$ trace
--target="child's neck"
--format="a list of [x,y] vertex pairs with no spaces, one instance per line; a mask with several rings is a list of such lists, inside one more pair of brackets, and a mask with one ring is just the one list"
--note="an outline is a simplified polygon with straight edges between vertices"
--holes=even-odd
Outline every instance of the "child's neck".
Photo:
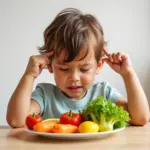
[[83,96],[79,99],[76,99],[71,97],[62,91],[61,91],[66,97],[72,100],[79,100],[85,97],[86,94],[87,92],[84,94],[84,96]]

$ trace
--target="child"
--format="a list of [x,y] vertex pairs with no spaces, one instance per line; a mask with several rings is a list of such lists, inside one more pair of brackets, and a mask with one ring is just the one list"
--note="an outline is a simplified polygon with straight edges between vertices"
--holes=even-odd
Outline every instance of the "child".
[[[104,47],[104,39],[103,30],[100,24],[96,18],[89,14],[82,14],[78,9],[65,9],[59,13],[53,21],[47,28],[44,33],[44,38],[45,42],[43,47],[40,48],[41,55],[31,56],[27,68],[11,98],[8,105],[7,116],[7,121],[10,126],[15,127],[23,127],[25,124],[25,120],[26,116],[34,112],[41,115],[43,119],[50,118],[58,118],[61,114],[70,110],[76,112],[83,109],[89,101],[101,95],[107,99],[111,100],[119,106],[123,106],[129,113],[131,118],[131,123],[135,125],[145,125],[149,119],[149,108],[147,99],[136,74],[131,64],[128,54],[118,53],[109,54],[107,50]],[[127,94],[127,99],[123,96],[107,82],[93,84],[95,75],[98,74],[102,67],[104,62],[105,62],[115,71],[120,74],[125,83]],[[34,81],[45,67],[49,68],[49,72],[54,73],[56,84],[56,86],[49,83],[42,83],[37,85],[36,89],[32,92]],[[108,58],[101,58],[105,54]]]

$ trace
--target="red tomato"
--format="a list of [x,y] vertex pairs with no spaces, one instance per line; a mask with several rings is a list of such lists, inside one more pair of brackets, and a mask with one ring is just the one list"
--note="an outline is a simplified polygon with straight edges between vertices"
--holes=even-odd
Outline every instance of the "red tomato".
[[70,112],[67,112],[61,115],[60,118],[60,124],[71,124],[77,126],[79,126],[83,120],[83,116],[82,118],[81,113],[75,113],[70,110]]
[[25,122],[27,127],[31,130],[33,130],[33,126],[38,123],[42,121],[42,117],[39,115],[35,115],[35,113],[28,115],[26,118]]

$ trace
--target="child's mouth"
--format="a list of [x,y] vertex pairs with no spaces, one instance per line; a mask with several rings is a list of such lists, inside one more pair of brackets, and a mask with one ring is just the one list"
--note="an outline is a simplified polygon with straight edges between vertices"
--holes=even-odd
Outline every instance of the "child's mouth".
[[67,88],[72,92],[79,92],[81,90],[81,86],[71,86]]

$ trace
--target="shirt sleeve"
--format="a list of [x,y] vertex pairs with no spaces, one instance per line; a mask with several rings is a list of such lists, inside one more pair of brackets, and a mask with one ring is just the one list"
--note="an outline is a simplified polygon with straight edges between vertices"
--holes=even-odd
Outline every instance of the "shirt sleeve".
[[105,95],[106,99],[110,100],[115,103],[116,103],[117,100],[121,97],[122,97],[122,96],[117,89],[113,88],[109,83],[106,83],[104,90]]
[[35,100],[40,106],[40,115],[42,115],[44,111],[44,92],[41,86],[40,85],[39,83],[36,87],[36,88],[32,93],[31,99]]

